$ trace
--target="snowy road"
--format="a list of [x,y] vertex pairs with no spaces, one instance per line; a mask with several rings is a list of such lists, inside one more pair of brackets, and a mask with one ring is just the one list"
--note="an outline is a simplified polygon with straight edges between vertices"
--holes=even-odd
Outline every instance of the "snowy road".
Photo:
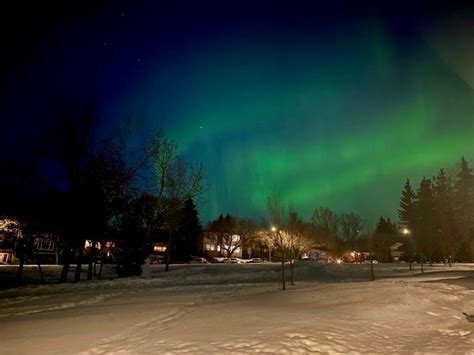
[[[159,287],[152,284],[160,278],[151,281],[135,279],[108,281],[92,284],[43,286],[10,293],[0,293],[3,299],[0,311],[0,330],[3,337],[0,353],[9,354],[44,353],[79,353],[86,354],[109,353],[252,353],[256,352],[279,353],[350,353],[406,353],[420,352],[437,353],[474,353],[474,323],[467,322],[461,311],[474,313],[474,293],[472,285],[472,272],[433,273],[417,277],[398,276],[374,282],[325,282],[303,281],[283,292],[273,283],[248,284],[251,272],[233,264],[230,269],[242,275],[242,282],[223,285],[201,284]],[[304,272],[322,273],[321,265]],[[167,281],[181,280],[179,271]],[[439,281],[453,277],[453,282]]]

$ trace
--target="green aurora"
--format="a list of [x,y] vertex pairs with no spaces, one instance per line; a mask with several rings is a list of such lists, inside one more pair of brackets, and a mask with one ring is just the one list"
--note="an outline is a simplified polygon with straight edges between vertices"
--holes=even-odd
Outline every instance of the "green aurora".
[[268,39],[259,37],[218,40],[191,48],[171,64],[149,70],[147,76],[136,82],[129,108],[143,107],[147,125],[153,126],[153,118],[165,115],[174,119],[165,122],[164,132],[178,141],[181,152],[190,159],[204,162],[207,172],[208,192],[201,202],[201,216],[204,221],[226,212],[257,219],[266,217],[266,198],[274,187],[280,191],[285,201],[306,219],[317,206],[329,206],[340,212],[356,211],[372,222],[381,214],[395,218],[399,195],[406,178],[411,178],[415,187],[423,175],[432,176],[442,167],[452,169],[463,154],[473,163],[474,111],[473,89],[425,42],[410,43],[403,48],[380,25],[364,26],[351,34],[322,39],[317,37]]

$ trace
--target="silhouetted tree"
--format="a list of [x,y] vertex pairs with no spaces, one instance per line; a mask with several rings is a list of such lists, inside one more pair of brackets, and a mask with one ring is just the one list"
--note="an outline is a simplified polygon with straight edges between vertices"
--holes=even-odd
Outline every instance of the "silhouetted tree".
[[324,244],[328,247],[335,249],[337,249],[337,236],[338,232],[339,220],[338,216],[329,208],[325,207],[319,207],[312,212],[311,222],[315,229],[315,233],[319,240],[317,244]]
[[435,219],[434,198],[430,179],[423,178],[417,191],[418,207],[418,214],[419,218],[416,226],[416,232],[414,238],[420,258],[422,271],[423,273],[423,265],[425,257],[428,256],[431,265],[432,262],[432,258],[436,240],[434,237],[436,232],[435,227]]
[[237,226],[237,218],[228,214],[224,217],[225,216],[221,215],[215,220],[209,222],[207,229],[211,232],[210,237],[213,238],[213,243],[219,246],[224,252],[226,257],[231,257],[236,250],[242,246],[242,239],[240,235],[236,234],[237,232],[236,228]]
[[294,285],[294,262],[299,259],[303,253],[309,251],[313,247],[314,243],[310,236],[310,232],[305,224],[298,216],[297,212],[290,212],[288,216],[288,223],[285,229],[281,231],[281,236],[289,262],[290,268],[290,281],[291,285]]
[[417,223],[418,219],[418,215],[416,199],[416,195],[411,186],[409,179],[407,179],[402,192],[400,200],[400,207],[398,211],[399,222],[400,226],[406,233],[404,234],[406,241],[405,241],[408,246],[409,261],[410,265],[410,270],[412,270],[413,250],[413,236],[415,232],[415,227]]
[[259,235],[260,229],[258,225],[250,219],[246,218],[237,218],[235,229],[235,233],[241,237],[241,245],[242,255],[244,252],[249,253],[248,250],[254,248],[262,242]]
[[271,227],[272,232],[269,235],[270,238],[274,238],[272,244],[280,249],[281,263],[281,274],[282,290],[286,290],[285,269],[285,257],[286,253],[285,248],[285,243],[283,242],[282,231],[283,219],[285,206],[283,202],[280,193],[275,187],[270,194],[267,199],[267,209],[270,215]]
[[169,270],[170,257],[173,246],[173,235],[178,230],[178,226],[181,210],[186,200],[199,197],[204,192],[204,169],[202,164],[190,164],[177,154],[177,147],[174,141],[164,138],[158,137],[157,142],[158,149],[153,158],[154,170],[154,182],[156,202],[157,215],[164,216],[164,223],[168,231],[168,239],[165,259],[166,263],[165,271]]
[[389,218],[386,219],[381,216],[376,224],[376,228],[375,232],[372,236],[372,250],[375,255],[376,259],[385,262],[391,262],[390,247],[399,240],[397,230],[395,224],[392,223]]
[[340,217],[341,235],[343,239],[348,245],[352,250],[356,250],[356,243],[357,237],[363,227],[363,223],[362,217],[352,212],[347,214],[342,214]]
[[459,246],[457,253],[460,258],[466,261],[472,261],[474,244],[474,176],[470,167],[464,157],[462,157],[459,166],[459,171],[454,186],[454,206],[455,218],[460,230],[460,235],[462,239]]
[[450,267],[451,265],[460,239],[458,228],[455,221],[454,208],[454,198],[452,185],[446,174],[444,169],[440,169],[437,175],[434,179],[433,189],[434,199],[436,231],[441,254],[443,261],[447,260]]
[[191,255],[200,255],[202,252],[202,230],[197,209],[192,199],[193,198],[188,198],[185,202],[181,210],[176,240],[176,248],[180,258],[188,261]]

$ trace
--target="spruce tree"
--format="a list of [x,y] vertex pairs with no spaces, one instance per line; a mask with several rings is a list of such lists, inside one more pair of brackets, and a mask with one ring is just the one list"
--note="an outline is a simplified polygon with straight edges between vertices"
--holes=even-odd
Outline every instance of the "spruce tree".
[[390,250],[391,245],[397,242],[396,234],[396,230],[393,224],[391,223],[390,218],[385,219],[382,215],[376,225],[376,229],[375,232],[372,236],[372,248],[375,255],[377,259],[383,262],[388,262],[392,261]]
[[379,219],[379,220],[376,225],[376,233],[378,234],[382,233],[386,233],[387,229],[387,223],[385,219],[381,216]]
[[453,260],[460,241],[458,233],[458,229],[455,221],[453,209],[454,205],[452,183],[445,173],[444,169],[440,169],[437,175],[434,179],[433,189],[434,197],[434,203],[436,227],[440,249],[441,256],[444,261],[448,261],[450,267]]
[[186,260],[192,255],[196,256],[202,254],[202,230],[197,209],[192,199],[188,198],[185,202],[181,211],[178,232],[177,249],[181,259]]
[[431,265],[433,256],[437,246],[436,239],[434,238],[436,227],[435,229],[434,197],[430,179],[423,178],[417,191],[418,207],[418,224],[414,238],[416,242],[418,251],[420,254],[422,264],[425,256],[428,256]]
[[417,218],[416,201],[416,195],[411,186],[409,179],[407,179],[401,196],[400,203],[400,208],[398,209],[398,213],[400,226],[407,229],[411,231],[415,228]]
[[400,207],[398,210],[399,222],[400,226],[408,233],[404,233],[406,239],[407,237],[406,243],[408,247],[408,253],[410,265],[408,269],[412,270],[413,250],[413,237],[415,233],[416,224],[417,220],[417,213],[416,196],[411,186],[409,179],[407,179],[400,199]]
[[462,157],[459,166],[460,168],[454,188],[454,208],[456,221],[459,227],[460,233],[463,239],[461,242],[462,246],[458,249],[458,253],[461,258],[466,261],[471,261],[473,252],[472,250],[472,246],[474,239],[474,177],[472,174],[472,169],[470,169],[467,162],[464,157]]

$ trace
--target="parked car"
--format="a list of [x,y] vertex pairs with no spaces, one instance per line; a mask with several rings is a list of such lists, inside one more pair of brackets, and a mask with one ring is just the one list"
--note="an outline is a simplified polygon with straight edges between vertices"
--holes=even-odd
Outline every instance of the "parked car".
[[[371,260],[364,260],[364,262],[362,263],[366,264],[370,264],[371,262]],[[374,263],[372,264],[378,264],[378,261],[374,259],[372,262]]]
[[261,263],[264,261],[260,258],[252,258],[250,262],[253,263]]
[[209,264],[209,262],[203,257],[194,257],[188,262],[191,264]]
[[223,263],[226,258],[224,257],[213,257],[212,261],[216,263]]
[[242,264],[247,263],[251,261],[251,259],[245,259],[237,257],[233,257],[235,258],[231,258],[231,262],[234,263]]
[[151,254],[149,255],[150,263],[151,264],[155,263],[159,264],[163,264],[165,260],[165,259],[164,255]]

